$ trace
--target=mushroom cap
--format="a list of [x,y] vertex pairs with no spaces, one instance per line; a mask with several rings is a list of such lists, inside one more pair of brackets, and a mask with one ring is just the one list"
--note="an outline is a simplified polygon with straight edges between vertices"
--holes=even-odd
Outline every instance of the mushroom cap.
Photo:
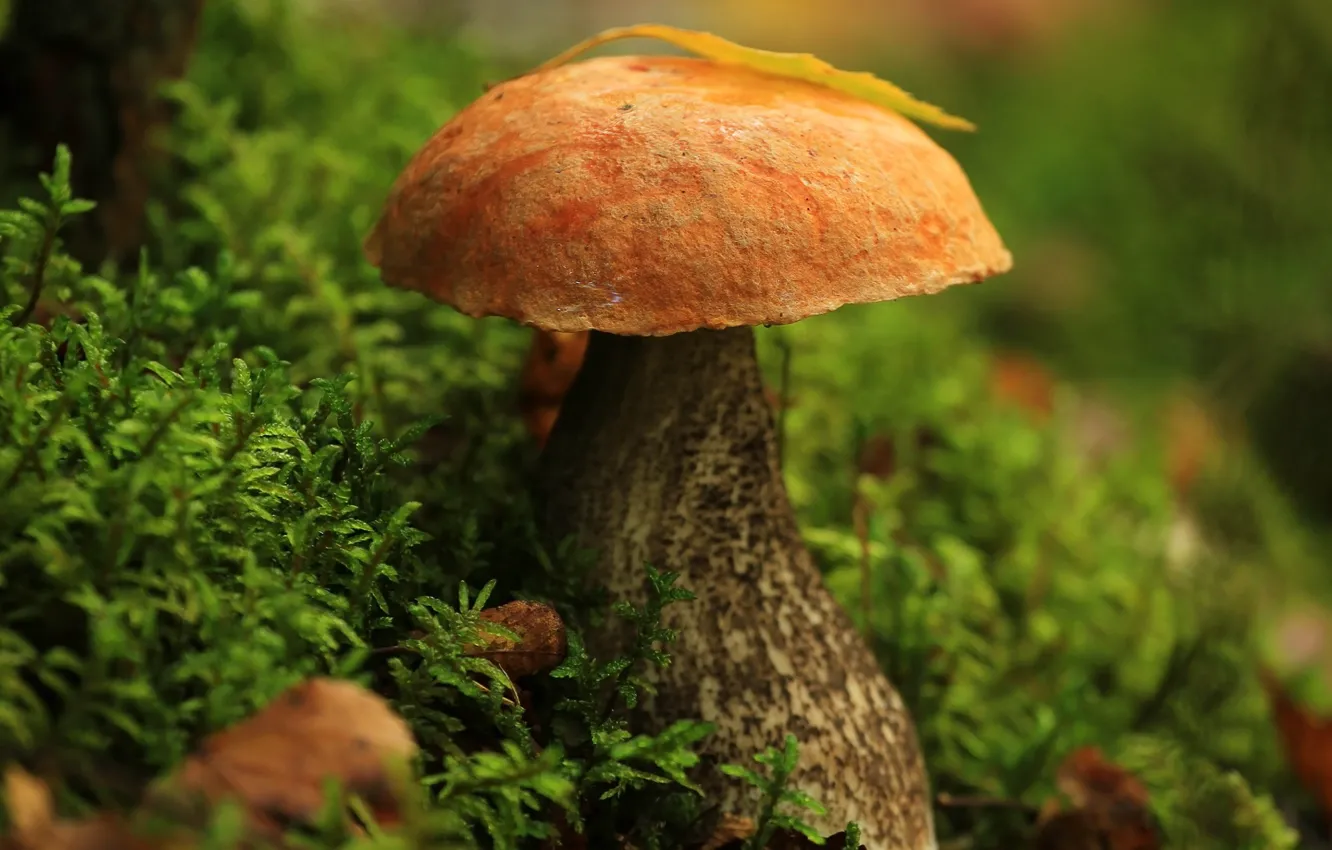
[[500,316],[553,332],[592,330],[629,335],[665,335],[697,329],[789,323],[848,305],[930,293],[1007,271],[1012,261],[959,164],[914,123],[897,113],[827,87],[699,58],[613,55],[559,66],[498,84],[439,129],[401,172],[363,249],[388,285],[419,291],[472,317]]

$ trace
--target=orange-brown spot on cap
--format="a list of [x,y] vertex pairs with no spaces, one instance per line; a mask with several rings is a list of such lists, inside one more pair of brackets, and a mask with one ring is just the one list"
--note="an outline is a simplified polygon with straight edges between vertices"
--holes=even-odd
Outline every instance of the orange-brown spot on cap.
[[550,331],[662,335],[697,329],[788,323],[848,305],[930,293],[1007,271],[1012,261],[957,162],[908,118],[825,87],[693,57],[598,57],[506,81],[461,111],[416,153],[395,184],[364,251],[388,284],[422,292],[471,316],[498,315]]

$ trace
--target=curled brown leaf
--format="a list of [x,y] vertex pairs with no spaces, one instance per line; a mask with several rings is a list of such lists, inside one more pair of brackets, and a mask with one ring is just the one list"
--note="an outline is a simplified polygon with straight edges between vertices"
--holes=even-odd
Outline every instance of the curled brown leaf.
[[12,764],[5,770],[4,783],[5,799],[11,827],[11,833],[0,838],[0,850],[165,850],[134,835],[123,818],[113,813],[101,814],[85,820],[71,821],[57,818],[53,798],[49,787],[45,782]]
[[757,829],[753,819],[727,813],[721,817],[709,836],[697,850],[718,850],[739,844],[752,836]]
[[1054,806],[1047,806],[1037,827],[1036,846],[1048,850],[1080,850],[1094,847],[1106,850],[1159,850],[1160,840],[1150,809],[1149,795],[1145,785],[1126,769],[1106,759],[1099,748],[1089,746],[1075,749],[1068,754],[1056,772],[1056,787],[1073,804],[1070,810],[1060,810]]
[[[514,601],[498,607],[482,611],[480,631],[483,642],[464,647],[467,654],[488,659],[497,665],[512,679],[528,676],[553,668],[563,660],[567,651],[567,639],[565,626],[557,611],[548,604],[526,601]],[[486,623],[492,623],[516,635],[517,641],[497,631],[486,632]]]
[[[1278,675],[1267,667],[1259,667],[1259,678],[1268,699],[1279,738],[1287,760],[1294,774],[1326,814],[1332,814],[1332,718],[1322,715],[1293,697]],[[1314,639],[1321,641],[1321,635]]]
[[990,380],[991,391],[997,399],[1020,409],[1029,415],[1034,421],[1041,422],[1048,420],[1054,409],[1055,381],[1047,367],[1035,358],[1022,354],[1005,352],[997,354],[991,363]]
[[539,445],[544,445],[557,418],[564,398],[582,365],[589,337],[589,332],[567,333],[536,330],[520,377],[519,406],[526,428]]
[[326,780],[337,780],[344,794],[356,794],[363,798],[380,824],[392,824],[399,815],[391,768],[393,760],[408,761],[417,751],[409,727],[382,698],[350,682],[316,677],[290,688],[258,713],[207,738],[177,771],[158,783],[150,794],[150,806],[180,814],[231,799],[242,804],[253,833],[276,840],[290,824],[314,820],[324,806]]

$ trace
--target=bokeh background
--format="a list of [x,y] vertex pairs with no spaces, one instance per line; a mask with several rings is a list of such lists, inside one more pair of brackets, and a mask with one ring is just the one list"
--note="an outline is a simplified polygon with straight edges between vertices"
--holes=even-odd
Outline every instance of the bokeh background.
[[[1013,272],[994,284],[944,296],[950,307],[974,314],[976,332],[1006,348],[1033,354],[1060,376],[1136,401],[1166,393],[1203,406],[1230,439],[1251,439],[1265,463],[1310,522],[1322,526],[1332,520],[1332,240],[1332,108],[1326,94],[1332,81],[1332,5],[1320,0],[1170,0],[533,0],[309,2],[312,8],[387,15],[418,29],[461,33],[512,70],[521,70],[599,29],[646,21],[710,30],[752,46],[817,53],[842,67],[870,70],[979,124],[979,132],[934,134],[959,158],[1018,261]],[[661,50],[663,46],[626,40],[605,50]]]

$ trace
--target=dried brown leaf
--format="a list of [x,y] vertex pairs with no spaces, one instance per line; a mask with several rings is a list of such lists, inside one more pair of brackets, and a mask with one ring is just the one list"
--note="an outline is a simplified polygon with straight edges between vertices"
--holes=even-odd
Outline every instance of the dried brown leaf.
[[148,821],[164,816],[180,828],[148,838],[136,836],[127,820],[112,812],[79,822],[56,820],[49,788],[39,780],[14,767],[5,772],[5,790],[14,832],[0,841],[0,850],[186,850],[196,844],[189,828],[203,825],[206,809],[227,799],[238,801],[247,815],[251,837],[279,841],[289,825],[313,819],[323,808],[326,779],[338,780],[344,792],[358,795],[368,804],[377,822],[389,826],[399,815],[390,769],[392,759],[411,759],[417,748],[407,724],[380,697],[349,682],[317,677],[290,688],[257,714],[211,736],[174,772],[152,786],[138,814]]
[[1013,353],[997,354],[991,364],[990,379],[991,390],[997,398],[1022,410],[1039,422],[1047,420],[1053,411],[1055,384],[1052,374],[1040,361],[1025,355]]
[[1106,850],[1107,846],[1099,820],[1095,814],[1079,810],[1055,812],[1048,820],[1042,822],[1033,841],[1033,850]]
[[1146,808],[1149,803],[1148,791],[1142,782],[1122,767],[1106,760],[1100,748],[1090,746],[1077,748],[1068,754],[1056,773],[1056,786],[1080,809],[1106,809],[1125,804]]
[[1302,785],[1317,801],[1325,814],[1332,814],[1332,717],[1322,716],[1293,698],[1276,674],[1265,667],[1259,667],[1260,681],[1267,694],[1280,741],[1291,769]]
[[389,764],[395,759],[409,760],[417,750],[409,727],[382,698],[350,682],[316,677],[290,688],[257,714],[209,737],[182,766],[153,789],[151,800],[156,806],[187,806],[201,801],[211,806],[230,798],[242,803],[254,833],[276,839],[290,823],[307,822],[317,815],[324,804],[325,780],[337,779],[344,793],[362,796],[379,823],[389,825],[399,817]]
[[[886,434],[874,434],[867,437],[862,444],[856,459],[856,474],[880,480],[888,480],[896,474],[901,460],[899,456],[899,447],[893,436]],[[904,448],[909,452],[924,452],[936,447],[941,443],[940,434],[932,428],[918,427],[910,431]]]
[[46,783],[28,773],[21,768],[12,765],[5,770],[4,787],[8,813],[15,834],[22,836],[38,834],[51,826],[55,819],[54,804],[50,790]]
[[897,468],[897,456],[896,445],[890,436],[880,434],[871,436],[863,443],[857,462],[858,473],[882,480],[892,477]]
[[729,814],[722,815],[712,833],[704,843],[700,845],[699,850],[718,850],[744,841],[754,834],[756,830],[756,825],[751,818]]
[[1176,495],[1182,498],[1188,496],[1201,474],[1220,452],[1224,443],[1224,435],[1210,412],[1200,402],[1185,396],[1178,396],[1169,403],[1164,413],[1167,448],[1168,476]]
[[557,419],[564,398],[576,377],[584,358],[589,338],[589,332],[567,333],[536,330],[520,378],[519,406],[526,428],[539,445],[544,445]]
[[[480,617],[483,622],[479,630],[485,643],[464,647],[467,654],[488,659],[497,665],[512,679],[532,675],[555,667],[563,660],[567,651],[567,639],[564,623],[554,608],[546,604],[526,601],[514,601],[498,607],[482,611]],[[495,624],[517,635],[517,641],[496,632],[485,632],[486,622]]]
[[4,787],[7,810],[12,826],[11,834],[0,838],[0,850],[167,850],[167,848],[151,844],[134,836],[125,821],[116,815],[108,813],[80,821],[57,820],[52,795],[47,783],[12,764],[5,772]]
[[1122,767],[1107,760],[1098,747],[1082,747],[1069,752],[1056,772],[1056,786],[1072,803],[1072,810],[1059,811],[1053,806],[1045,806],[1038,828],[1035,845],[1046,850],[1078,850],[1095,847],[1107,850],[1159,850],[1160,840],[1150,811],[1148,790],[1140,780]]

